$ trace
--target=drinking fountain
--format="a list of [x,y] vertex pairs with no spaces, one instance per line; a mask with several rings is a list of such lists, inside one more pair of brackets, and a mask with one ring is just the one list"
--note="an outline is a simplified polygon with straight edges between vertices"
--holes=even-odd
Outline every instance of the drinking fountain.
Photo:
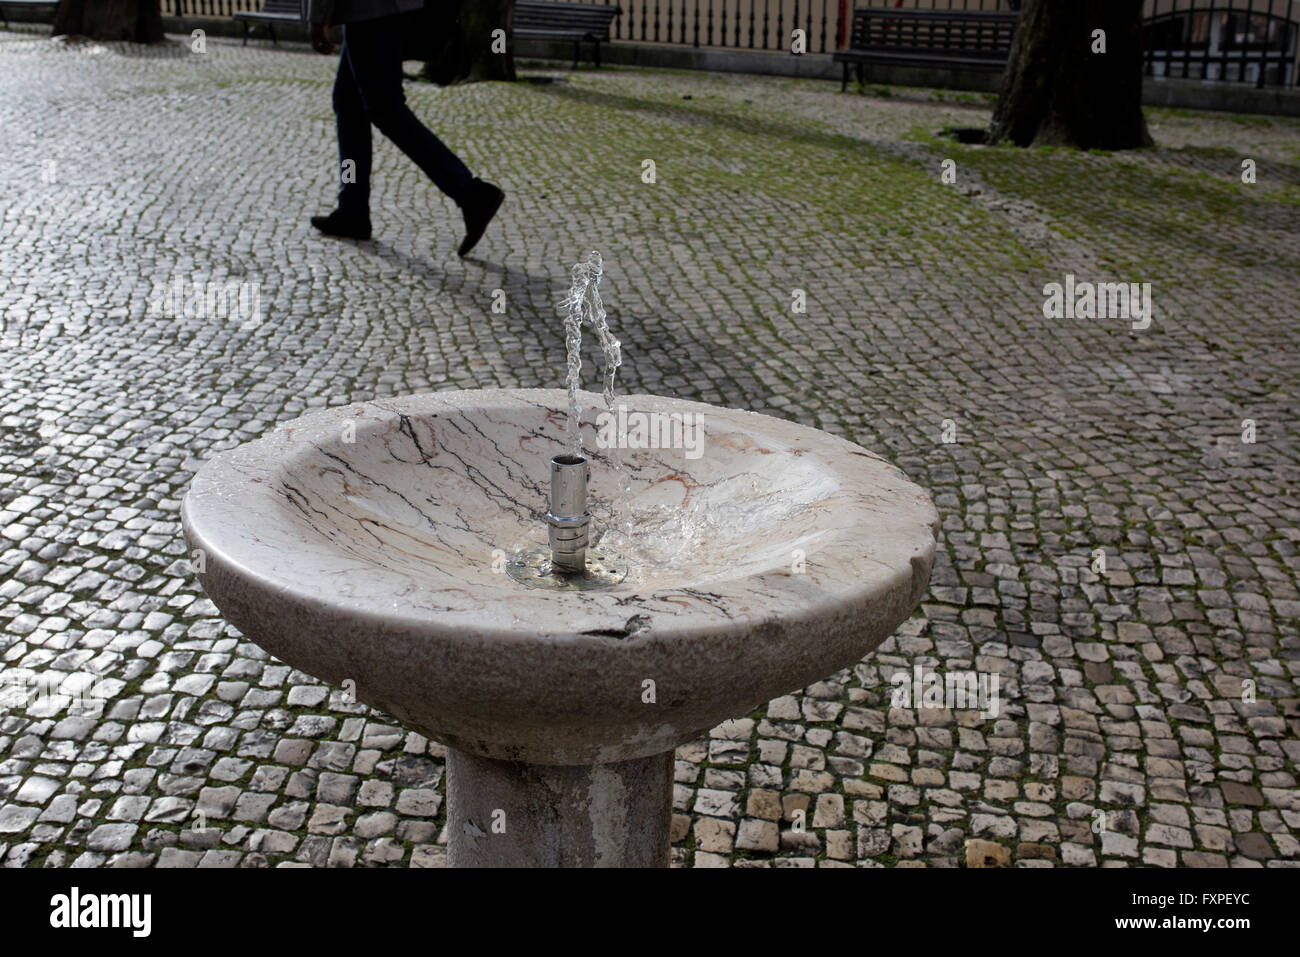
[[182,524],[202,587],[232,625],[281,660],[328,683],[354,688],[357,699],[446,746],[449,860],[453,866],[663,866],[669,859],[673,750],[722,722],[856,664],[909,617],[927,590],[939,520],[929,497],[886,460],[844,439],[778,418],[659,396],[624,397],[628,421],[691,416],[705,427],[702,455],[671,447],[588,448],[575,455],[567,423],[570,393],[558,390],[452,390],[325,409],[280,425],[263,438],[211,457],[197,473],[182,505]]

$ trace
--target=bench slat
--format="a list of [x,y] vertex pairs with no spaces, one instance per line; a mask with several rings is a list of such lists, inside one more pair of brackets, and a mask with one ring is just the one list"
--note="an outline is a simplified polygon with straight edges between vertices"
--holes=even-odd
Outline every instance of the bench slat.
[[859,8],[855,10],[850,37],[850,48],[887,46],[961,52],[971,51],[1009,54],[1018,20],[1017,14],[983,13],[972,11],[906,11],[890,9]]
[[616,6],[522,1],[516,4],[514,26],[516,33],[531,33],[535,31],[568,32],[587,34],[592,33],[607,39],[611,24],[621,10]]
[[937,55],[928,55],[919,51],[893,51],[881,49],[868,51],[840,51],[835,57],[836,62],[851,63],[890,63],[900,65],[929,66],[982,71],[1001,71],[1005,66],[1005,60],[982,57],[966,57],[947,54]]
[[847,87],[849,63],[861,65],[873,62],[901,65],[932,66],[985,71],[1002,70],[1009,58],[1019,20],[1018,13],[975,11],[907,10],[887,8],[856,8],[853,12],[848,48],[834,53],[832,60],[844,64],[842,89]]
[[574,68],[578,65],[580,43],[586,41],[595,43],[595,65],[600,66],[600,42],[610,40],[611,21],[622,12],[619,6],[549,2],[545,0],[518,0],[515,6],[513,32],[515,36],[572,40],[574,44]]

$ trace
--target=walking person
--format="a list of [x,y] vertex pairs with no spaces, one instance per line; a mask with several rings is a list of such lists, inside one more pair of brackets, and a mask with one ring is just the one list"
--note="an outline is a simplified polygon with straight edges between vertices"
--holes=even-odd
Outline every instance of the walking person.
[[411,159],[463,212],[466,234],[457,251],[462,258],[476,245],[504,199],[503,190],[474,176],[463,162],[417,118],[406,104],[403,89],[403,38],[413,25],[409,14],[423,7],[424,0],[307,0],[311,44],[318,53],[329,55],[336,51],[327,34],[328,26],[343,25],[343,42],[333,94],[340,158],[340,186],[337,208],[327,216],[313,216],[311,224],[326,235],[358,239],[370,239],[369,191],[372,160],[371,125],[377,128]]

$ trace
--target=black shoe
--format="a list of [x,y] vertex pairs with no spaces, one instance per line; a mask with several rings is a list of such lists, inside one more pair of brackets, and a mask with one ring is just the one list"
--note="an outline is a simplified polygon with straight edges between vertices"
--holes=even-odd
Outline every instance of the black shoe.
[[369,240],[371,236],[371,225],[368,219],[363,220],[342,215],[338,209],[327,216],[311,216],[311,223],[317,230],[329,236],[362,240]]
[[487,226],[503,202],[505,195],[503,191],[494,185],[475,178],[472,183],[467,196],[461,205],[466,227],[466,235],[458,249],[458,256],[465,257],[481,238]]

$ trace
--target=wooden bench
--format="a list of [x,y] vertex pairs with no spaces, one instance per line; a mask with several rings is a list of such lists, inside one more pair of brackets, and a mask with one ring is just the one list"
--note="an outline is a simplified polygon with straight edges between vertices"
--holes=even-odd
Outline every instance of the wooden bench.
[[278,46],[274,30],[275,24],[282,23],[302,24],[305,20],[301,0],[264,0],[261,11],[239,11],[232,16],[243,24],[243,45],[246,45],[251,30],[257,23],[265,23],[273,43]]
[[571,39],[574,44],[574,69],[578,66],[582,41],[594,42],[595,47],[594,64],[600,67],[600,42],[610,40],[610,27],[613,19],[621,13],[619,6],[554,2],[541,2],[537,0],[518,0],[515,9],[513,32],[515,36],[554,39]]
[[34,7],[38,6],[47,7],[56,7],[58,0],[0,0],[0,19],[7,30],[9,25],[7,8],[28,7]]
[[849,47],[833,54],[833,60],[843,64],[842,92],[847,88],[850,64],[855,64],[860,81],[864,64],[877,63],[910,66],[935,66],[966,70],[1001,71],[1007,65],[1019,17],[1018,13],[945,10],[906,10],[883,8],[856,8],[853,13]]

